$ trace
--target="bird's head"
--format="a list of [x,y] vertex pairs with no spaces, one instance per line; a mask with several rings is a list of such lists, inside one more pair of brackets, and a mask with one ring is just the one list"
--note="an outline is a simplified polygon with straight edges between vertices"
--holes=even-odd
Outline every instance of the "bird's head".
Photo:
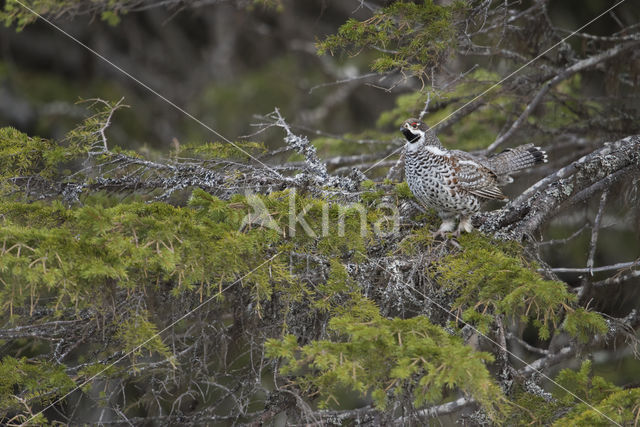
[[406,138],[409,143],[412,144],[424,141],[426,133],[429,129],[428,125],[415,118],[412,118],[405,120],[400,128],[400,130]]

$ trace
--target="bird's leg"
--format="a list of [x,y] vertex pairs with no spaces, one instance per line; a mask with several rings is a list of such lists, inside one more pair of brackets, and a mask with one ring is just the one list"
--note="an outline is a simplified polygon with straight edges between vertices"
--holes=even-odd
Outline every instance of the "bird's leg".
[[473,227],[470,216],[464,217],[463,215],[460,220],[458,227],[456,231],[456,237],[459,237],[462,231],[469,233],[473,230]]
[[437,231],[432,234],[433,238],[435,239],[439,237],[445,237],[445,233],[452,232],[455,227],[455,217],[452,216],[442,217],[442,223]]

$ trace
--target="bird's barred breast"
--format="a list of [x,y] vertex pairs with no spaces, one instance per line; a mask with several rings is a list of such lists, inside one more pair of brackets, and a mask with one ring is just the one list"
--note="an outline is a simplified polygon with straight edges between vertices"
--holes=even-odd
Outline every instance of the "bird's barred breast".
[[445,158],[427,151],[412,153],[406,159],[406,177],[409,188],[417,199],[426,206],[434,209],[440,213],[444,212],[467,215],[479,210],[479,204],[476,197],[458,189],[453,184],[455,177],[455,172],[451,164]]

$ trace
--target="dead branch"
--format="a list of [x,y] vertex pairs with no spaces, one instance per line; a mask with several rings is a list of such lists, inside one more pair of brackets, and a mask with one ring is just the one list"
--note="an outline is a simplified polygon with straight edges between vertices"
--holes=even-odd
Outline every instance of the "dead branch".
[[617,182],[624,176],[637,174],[640,170],[640,136],[634,135],[605,145],[552,175],[542,180],[523,193],[519,198],[508,204],[502,209],[493,212],[477,215],[483,231],[493,233],[502,238],[514,239],[520,241],[525,236],[533,233],[552,217],[558,214],[563,207],[585,200],[598,191],[602,191]]

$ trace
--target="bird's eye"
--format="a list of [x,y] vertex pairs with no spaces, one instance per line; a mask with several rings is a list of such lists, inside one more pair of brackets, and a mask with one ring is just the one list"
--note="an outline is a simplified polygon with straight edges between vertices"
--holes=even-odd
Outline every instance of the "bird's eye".
[[412,127],[416,128],[417,126],[417,122],[412,122],[411,125]]

